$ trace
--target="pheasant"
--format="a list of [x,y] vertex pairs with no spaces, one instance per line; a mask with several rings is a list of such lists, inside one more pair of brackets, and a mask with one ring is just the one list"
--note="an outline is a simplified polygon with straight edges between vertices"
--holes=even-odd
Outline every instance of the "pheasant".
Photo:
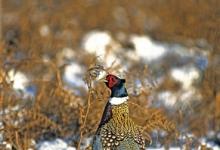
[[106,78],[105,82],[107,86],[111,91],[111,95],[105,107],[102,118],[99,125],[93,140],[92,149],[95,150],[143,150],[145,146],[145,142],[143,137],[142,136],[142,130],[140,126],[137,126],[129,116],[128,102],[128,94],[124,84],[125,83],[125,79],[121,79],[115,75],[109,74],[106,77]]

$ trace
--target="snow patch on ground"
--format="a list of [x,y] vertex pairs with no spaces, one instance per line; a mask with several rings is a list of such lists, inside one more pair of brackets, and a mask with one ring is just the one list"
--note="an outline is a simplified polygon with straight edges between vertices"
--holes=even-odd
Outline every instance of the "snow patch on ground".
[[29,81],[26,75],[23,73],[19,71],[16,71],[13,69],[8,72],[8,76],[7,80],[9,83],[13,83],[12,84],[13,89],[18,90],[25,91],[26,85],[27,85]]
[[167,51],[165,47],[164,46],[160,44],[155,42],[147,36],[143,36],[133,35],[132,37],[131,35],[130,41],[134,44],[135,50],[138,56],[144,60],[146,62],[150,62],[157,59],[161,58],[166,52]]
[[[213,150],[220,150],[220,147],[213,142],[206,141],[208,140],[205,138],[201,138],[200,141],[201,145],[202,145],[206,146],[206,148],[211,148]],[[201,148],[201,147],[200,145],[200,150]]]
[[194,67],[190,66],[185,66],[181,68],[175,68],[171,70],[171,74],[170,72],[172,78],[177,81],[181,83],[182,84],[182,88],[184,89],[188,89],[192,87],[193,82],[200,77],[200,75],[198,69]]
[[27,76],[27,75],[20,71],[16,71],[15,69],[12,69],[7,73],[6,80],[9,84],[12,84],[12,88],[16,91],[18,95],[23,96],[23,98],[27,98],[34,97],[34,96],[36,92],[36,87],[34,85],[30,85],[30,80]]
[[158,100],[163,102],[165,106],[170,107],[174,106],[176,103],[177,102],[177,98],[175,94],[170,91],[164,91],[159,94],[158,95]]
[[12,144],[9,143],[5,141],[1,144],[5,147],[6,150],[12,150]]
[[169,91],[163,91],[157,94],[156,96],[159,103],[164,105],[165,107],[169,108],[173,108],[177,107],[186,108],[190,105],[192,101],[197,101],[201,100],[202,96],[201,95],[195,88],[193,88],[186,90],[180,89],[180,90],[175,92]]
[[101,31],[92,31],[88,33],[84,36],[82,43],[82,46],[84,50],[85,50],[89,53],[92,53],[97,55],[98,56],[104,56],[105,54],[106,49],[109,44],[111,43],[112,39],[111,35],[107,32]]
[[[21,108],[19,107],[21,106],[17,105],[10,108],[6,109],[0,111],[0,115],[6,114],[17,111]],[[0,128],[2,124],[0,121]]]
[[83,80],[83,75],[85,71],[84,72],[83,66],[82,66],[79,64],[75,62],[72,62],[72,63],[66,66],[64,70],[63,78],[66,83],[74,87],[84,87],[86,86]]
[[[160,147],[162,148],[148,148],[145,150],[166,150],[166,148],[164,147]],[[183,150],[181,148],[177,147],[170,147],[169,150]]]
[[68,146],[68,145],[64,140],[60,139],[56,139],[52,141],[45,141],[38,143],[36,147],[37,149],[38,150],[76,150],[76,148],[74,147]]
[[112,64],[116,65],[121,64],[121,60],[118,58],[116,53],[120,50],[121,46],[121,45],[114,40],[110,34],[110,33],[103,31],[90,31],[90,32],[86,34],[82,40],[82,48],[88,53],[93,54],[103,61],[105,63],[106,67],[108,67],[112,66]]

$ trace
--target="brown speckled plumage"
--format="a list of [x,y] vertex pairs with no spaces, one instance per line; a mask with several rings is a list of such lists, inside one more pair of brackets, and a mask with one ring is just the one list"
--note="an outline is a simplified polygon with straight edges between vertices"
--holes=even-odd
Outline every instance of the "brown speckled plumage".
[[[127,102],[119,105],[112,106],[112,118],[105,124],[100,128],[99,133],[101,140],[103,150],[117,150],[120,145],[125,141],[127,140],[130,141],[129,144],[130,147],[134,146],[138,148],[139,149],[144,149],[145,144],[142,136],[142,132],[141,127],[137,126],[129,116],[128,103],[127,105]],[[128,148],[127,148],[128,150],[130,149]],[[130,145],[133,144],[135,145]]]

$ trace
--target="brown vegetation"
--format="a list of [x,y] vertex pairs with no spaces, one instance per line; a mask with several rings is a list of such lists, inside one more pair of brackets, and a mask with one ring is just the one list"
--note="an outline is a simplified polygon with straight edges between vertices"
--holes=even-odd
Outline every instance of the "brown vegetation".
[[[138,95],[131,96],[132,102],[130,102],[131,116],[136,122],[144,127],[146,138],[150,139],[150,134],[154,129],[165,130],[169,133],[163,143],[168,145],[178,133],[175,126],[183,127],[187,120],[188,128],[186,129],[199,137],[206,135],[208,130],[212,129],[217,132],[220,126],[220,95],[220,67],[219,55],[220,49],[219,43],[220,35],[220,1],[216,0],[188,0],[180,2],[175,0],[168,0],[164,1],[158,0],[147,1],[141,0],[135,1],[119,0],[73,0],[75,1],[67,0],[63,1],[41,0],[36,1],[22,0],[17,3],[12,0],[2,1],[3,10],[1,15],[2,19],[0,25],[2,28],[2,41],[0,41],[0,88],[1,122],[4,124],[0,130],[5,140],[12,144],[15,149],[20,150],[26,150],[27,148],[34,147],[32,140],[39,140],[43,138],[47,139],[53,137],[71,138],[73,146],[77,147],[86,138],[91,137],[94,133],[97,126],[109,93],[104,84],[97,84],[93,87],[90,85],[93,80],[90,76],[86,76],[89,91],[82,90],[83,95],[79,96],[75,94],[70,90],[65,88],[64,84],[61,78],[64,66],[58,66],[58,61],[57,56],[60,50],[65,47],[72,47],[79,54],[78,58],[83,65],[85,65],[87,70],[91,69],[94,65],[95,56],[91,56],[85,53],[79,48],[82,35],[92,29],[109,30],[116,37],[119,32],[130,33],[147,33],[156,39],[182,43],[189,45],[200,45],[201,39],[206,39],[212,48],[209,66],[205,72],[201,83],[198,87],[203,95],[202,103],[191,108],[194,113],[190,114],[180,111],[170,115],[162,108],[149,108],[147,98],[151,92],[148,89],[143,91]],[[23,99],[16,95],[11,86],[13,84],[6,81],[8,71],[12,68],[16,70],[21,70],[28,74],[35,80],[31,81],[36,85],[38,90],[35,98]],[[141,68],[134,67],[134,71],[126,75],[126,79],[132,79],[137,76],[140,77],[149,73],[147,71],[140,72]],[[52,29],[49,35],[44,37],[40,36],[39,29],[46,24]],[[179,86],[168,80],[159,88],[175,89]],[[47,63],[41,58],[46,55],[50,58]],[[119,19],[113,12],[118,12],[124,20]],[[25,54],[18,59],[16,55],[20,53]],[[14,110],[18,106],[20,107]]]

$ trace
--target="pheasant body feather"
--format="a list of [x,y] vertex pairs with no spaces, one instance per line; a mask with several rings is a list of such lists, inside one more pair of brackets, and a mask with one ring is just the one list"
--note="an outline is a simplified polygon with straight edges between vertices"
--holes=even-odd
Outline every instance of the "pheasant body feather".
[[128,104],[126,102],[119,105],[112,106],[112,115],[110,120],[100,128],[99,133],[100,137],[101,137],[99,142],[101,142],[103,150],[136,150],[143,149],[144,147],[144,140],[141,134],[141,127],[137,126],[132,120],[129,116]]

